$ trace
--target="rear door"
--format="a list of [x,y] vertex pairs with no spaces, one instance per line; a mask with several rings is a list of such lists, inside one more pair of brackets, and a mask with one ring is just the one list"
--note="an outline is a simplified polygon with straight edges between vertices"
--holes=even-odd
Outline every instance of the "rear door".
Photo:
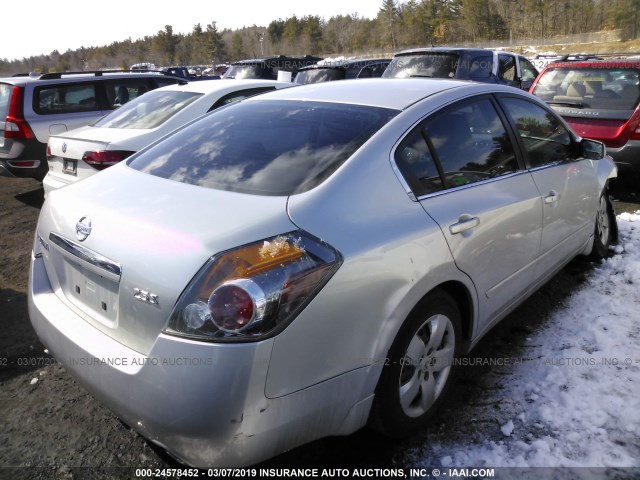
[[540,275],[545,275],[570,259],[584,248],[589,237],[593,231],[596,209],[598,185],[592,160],[574,158],[575,147],[573,137],[554,113],[525,98],[512,96],[501,96],[500,101],[516,128],[519,140],[526,155],[525,162],[543,199],[543,230],[540,251]]
[[29,115],[27,119],[39,141],[46,144],[50,135],[56,135],[89,124],[103,115],[103,105],[100,100],[101,94],[99,82],[95,81],[67,83],[53,83],[34,86],[32,105],[28,106],[36,115]]
[[542,233],[541,216],[541,198],[531,176],[518,161],[513,137],[505,127],[504,120],[491,96],[482,96],[456,104],[432,116],[409,135],[396,150],[396,163],[427,213],[438,223],[454,257],[457,267],[468,275],[476,286],[481,319],[487,320],[505,311],[524,293],[534,280],[535,265]]

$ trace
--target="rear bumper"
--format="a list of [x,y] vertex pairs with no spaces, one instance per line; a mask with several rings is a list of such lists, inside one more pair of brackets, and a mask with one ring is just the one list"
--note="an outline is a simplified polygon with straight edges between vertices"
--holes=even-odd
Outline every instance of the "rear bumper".
[[80,383],[118,416],[144,436],[186,463],[198,467],[241,467],[251,465],[294,447],[324,436],[351,433],[365,424],[373,395],[361,397],[369,368],[357,369],[300,391],[277,398],[266,398],[265,387],[274,338],[255,343],[233,344],[218,344],[198,342],[160,334],[149,355],[143,355],[126,347],[93,327],[70,309],[52,292],[42,258],[32,258],[29,283],[28,305],[31,321],[38,336],[51,352]]
[[46,195],[51,191],[68,185],[76,181],[76,177],[71,177],[67,175],[58,175],[51,172],[47,173],[42,182],[45,194]]
[[614,160],[618,167],[619,171],[623,176],[626,173],[640,173],[640,140],[629,140],[622,148],[611,148],[607,147],[607,152]]
[[0,176],[5,176],[27,178],[35,178],[42,181],[48,170],[48,163],[46,160],[46,143],[42,143],[35,139],[31,139],[25,142],[20,142],[4,139],[4,143],[0,151]]

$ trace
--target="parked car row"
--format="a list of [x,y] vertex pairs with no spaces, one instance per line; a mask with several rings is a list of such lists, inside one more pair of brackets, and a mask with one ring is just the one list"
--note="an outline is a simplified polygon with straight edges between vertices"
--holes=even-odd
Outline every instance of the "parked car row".
[[47,152],[49,171],[43,182],[45,194],[56,188],[64,186],[94,174],[121,161],[179,127],[215,109],[253,95],[281,88],[292,87],[292,83],[279,82],[271,80],[240,80],[233,82],[193,82],[186,84],[177,84],[155,90],[133,100],[90,125],[73,130],[65,134],[50,137]]
[[[397,52],[393,58],[321,60],[317,57],[296,57],[278,56],[236,62],[229,67],[223,78],[277,78],[281,70],[289,73],[297,85],[343,79],[379,77],[390,78],[410,78],[417,77],[459,79],[507,85],[526,90],[539,96],[560,112],[581,137],[603,140],[624,176],[640,171],[638,152],[640,140],[638,101],[639,100],[638,61],[604,60],[589,54],[565,55],[554,59],[540,75],[528,59],[510,52],[462,48],[424,48]],[[144,63],[131,66],[133,72],[83,72],[41,75],[36,78],[24,75],[0,80],[0,175],[38,178],[42,180],[49,170],[57,179],[46,182],[46,188],[67,183],[63,179],[73,180],[73,163],[69,163],[68,176],[61,176],[57,163],[47,164],[46,147],[49,136],[64,135],[70,130],[92,123],[103,115],[145,92],[161,86],[183,82],[188,75],[185,67],[166,68],[163,75],[148,70],[155,65]],[[106,162],[93,162],[97,166],[113,163],[118,159],[112,157]],[[68,158],[59,153],[53,156],[58,159]],[[100,143],[101,138],[86,138]],[[88,174],[97,170],[81,170]]]
[[42,180],[49,170],[46,159],[46,148],[50,135],[60,134],[91,123],[111,111],[148,91],[161,87],[186,82],[180,78],[155,72],[147,72],[98,71],[92,72],[49,73],[37,76],[23,75],[0,79],[0,176],[30,177]]

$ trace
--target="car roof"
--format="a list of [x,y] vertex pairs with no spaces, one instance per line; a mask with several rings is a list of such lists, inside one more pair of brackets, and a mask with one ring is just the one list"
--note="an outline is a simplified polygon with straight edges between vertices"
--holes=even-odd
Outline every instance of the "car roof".
[[[138,78],[146,76],[161,78],[170,78],[185,81],[185,79],[157,71],[121,72],[114,71],[96,72],[80,72],[53,74],[40,74],[36,76],[29,74],[21,74],[13,76],[0,78],[0,83],[7,83],[17,85],[25,85],[29,83],[39,84],[52,83],[68,83],[80,81],[89,81],[105,79]],[[61,75],[59,79],[57,75]]]
[[[454,47],[423,47],[419,48],[408,49],[398,52],[393,55],[395,56],[412,54],[429,53],[457,53],[468,52],[489,53],[493,53],[498,51],[488,49],[476,48]],[[506,53],[512,53],[510,52],[503,52]]]
[[231,65],[256,64],[258,63],[269,62],[280,60],[317,60],[322,58],[320,57],[314,57],[309,55],[301,56],[287,56],[281,55],[279,56],[260,57],[256,58],[239,60],[231,63]]
[[153,90],[156,91],[175,91],[190,92],[206,94],[214,92],[227,91],[231,92],[239,89],[254,88],[274,86],[275,87],[286,85],[287,86],[295,86],[290,82],[284,82],[275,80],[257,79],[212,79],[208,80],[193,81],[185,84],[173,84]]
[[513,91],[513,88],[497,85],[446,79],[424,78],[388,79],[376,78],[372,79],[361,79],[357,81],[325,82],[304,85],[294,88],[280,90],[252,98],[246,101],[264,101],[276,99],[327,102],[373,106],[398,110],[402,110],[427,97],[445,91],[460,88],[465,88],[472,92]]
[[300,71],[309,70],[328,68],[348,68],[349,66],[358,65],[365,66],[373,63],[390,62],[391,58],[358,58],[356,59],[335,59],[337,60],[325,59],[318,62],[318,63],[301,68]]

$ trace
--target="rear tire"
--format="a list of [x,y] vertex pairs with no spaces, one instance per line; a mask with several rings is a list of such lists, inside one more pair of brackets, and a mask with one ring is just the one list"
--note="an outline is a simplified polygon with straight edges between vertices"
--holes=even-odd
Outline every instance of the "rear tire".
[[454,300],[443,291],[434,291],[427,295],[414,310],[399,331],[390,349],[377,388],[368,425],[389,437],[400,438],[413,434],[427,424],[442,402],[453,378],[455,370],[454,359],[458,356],[460,338],[460,312]]

